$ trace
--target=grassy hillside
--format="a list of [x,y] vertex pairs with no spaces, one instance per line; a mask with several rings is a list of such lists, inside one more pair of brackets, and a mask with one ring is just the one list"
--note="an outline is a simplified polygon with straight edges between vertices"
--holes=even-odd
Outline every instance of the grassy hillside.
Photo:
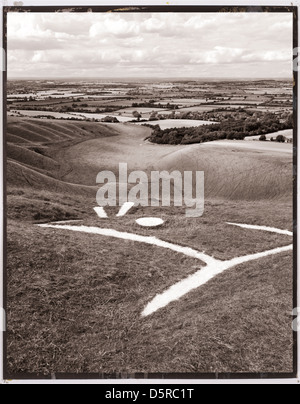
[[293,179],[292,175],[293,169],[291,155],[282,154],[275,151],[265,152],[262,150],[246,150],[240,149],[233,144],[231,148],[225,148],[221,146],[211,147],[208,145],[188,147],[171,153],[163,158],[159,163],[159,168],[169,171],[178,170],[183,171],[204,171],[205,175],[205,192],[206,198],[217,198],[229,200],[251,200],[249,201],[290,199],[291,195]]
[[[9,344],[8,367],[10,374],[36,372],[42,375],[63,372],[75,373],[164,372],[170,373],[225,372],[292,372],[292,338],[290,309],[292,305],[292,254],[288,253],[237,267],[152,316],[142,319],[140,315],[146,304],[158,293],[199,269],[200,262],[163,249],[97,236],[52,229],[40,229],[29,224],[23,225],[21,234],[19,222],[10,221],[8,246],[9,316],[8,340]],[[291,239],[265,233],[224,227],[224,221],[255,217],[248,202],[244,202],[234,211],[232,204],[209,204],[205,215],[190,230],[183,220],[176,222],[177,212],[163,212],[163,217],[169,219],[165,229],[149,231],[152,235],[202,249],[218,258],[223,259],[288,244]],[[138,211],[123,219],[112,218],[109,222],[91,217],[84,220],[84,224],[96,225],[150,235],[147,231],[135,227],[134,220],[143,214]],[[261,222],[285,226],[269,213]],[[281,220],[288,221],[287,213]]]
[[[261,142],[253,142],[248,150],[233,142],[231,147],[210,144],[187,146],[155,145],[144,142],[151,129],[130,125],[10,118],[8,124],[7,148],[8,238],[7,254],[8,296],[8,330],[7,334],[8,362],[7,372],[12,377],[18,373],[37,373],[50,376],[53,372],[81,373],[144,372],[148,373],[243,372],[292,372],[292,325],[292,254],[284,253],[237,267],[220,276],[149,318],[141,318],[142,309],[156,295],[185,277],[198,271],[203,263],[177,253],[128,241],[116,240],[101,236],[38,228],[35,224],[66,220],[81,220],[81,224],[151,236],[205,252],[222,261],[291,244],[291,237],[230,226],[226,222],[254,224],[292,230],[292,154],[280,149],[262,149]],[[96,176],[100,170],[118,170],[118,164],[128,162],[129,170],[203,170],[205,174],[205,212],[201,218],[186,220],[184,208],[134,208],[124,218],[116,218],[117,208],[107,209],[109,219],[99,219],[93,210],[96,205]],[[135,220],[142,217],[161,217],[165,222],[161,229],[145,229],[138,226]]]
[[[133,125],[108,125],[83,122],[52,121],[12,118],[8,126],[8,132],[19,138],[16,142],[8,136],[8,186],[32,187],[38,190],[41,186],[46,190],[61,193],[68,192],[90,196],[92,192],[96,193],[96,176],[100,170],[111,170],[117,173],[119,163],[128,163],[129,170],[165,170],[169,171],[178,170],[182,171],[197,170],[205,172],[205,198],[233,200],[289,200],[292,189],[292,162],[291,155],[275,150],[263,150],[260,143],[256,143],[252,150],[245,151],[233,143],[232,148],[216,147],[212,148],[208,145],[176,146],[158,146],[143,142],[150,129],[137,127]],[[24,139],[24,144],[20,143],[20,139]]]
[[149,132],[149,128],[140,128],[130,125],[115,125],[120,134],[118,137],[110,137],[90,140],[70,147],[59,152],[60,158],[68,162],[70,169],[64,178],[66,181],[93,186],[98,172],[102,170],[113,170],[117,175],[119,163],[127,163],[129,171],[136,170],[165,170],[169,171],[178,170],[182,172],[191,170],[205,171],[205,198],[210,199],[243,200],[287,200],[291,198],[293,180],[292,157],[291,153],[283,153],[287,145],[283,145],[282,150],[275,145],[274,149],[264,150],[262,145],[257,142],[246,151],[233,142],[232,147],[216,146],[212,148],[210,144],[186,146],[155,145],[143,142]]
[[[78,214],[77,206],[93,206],[96,192],[95,182],[90,186],[86,186],[84,182],[79,184],[65,181],[64,176],[71,170],[67,159],[61,158],[59,154],[77,144],[93,138],[103,138],[116,135],[114,129],[105,125],[83,122],[52,121],[9,117],[7,132],[7,177],[8,217],[29,220],[41,220],[45,221],[54,220],[63,220],[67,218],[76,218]],[[73,202],[66,207],[65,200],[73,197]],[[80,208],[79,212],[81,217],[84,212]]]

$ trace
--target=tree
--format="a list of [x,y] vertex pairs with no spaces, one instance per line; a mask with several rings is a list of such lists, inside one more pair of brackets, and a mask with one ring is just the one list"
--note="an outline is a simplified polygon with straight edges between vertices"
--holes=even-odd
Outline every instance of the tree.
[[158,119],[157,114],[157,112],[153,112],[150,117],[149,120],[150,121],[156,121]]
[[259,140],[262,141],[266,141],[267,139],[266,135],[261,135],[263,136],[260,136]]
[[228,133],[226,137],[228,141],[229,140],[234,140],[235,137],[233,133]]
[[285,143],[285,139],[286,140],[284,136],[282,135],[278,135],[276,139],[276,142],[283,143]]
[[101,119],[101,122],[108,123],[119,123],[119,120],[115,117],[109,116],[104,117],[106,118]]
[[136,118],[139,122],[142,116],[138,111],[134,111],[133,114],[134,118]]
[[294,126],[294,118],[293,114],[289,114],[288,118],[287,116],[286,124],[288,128],[293,128]]

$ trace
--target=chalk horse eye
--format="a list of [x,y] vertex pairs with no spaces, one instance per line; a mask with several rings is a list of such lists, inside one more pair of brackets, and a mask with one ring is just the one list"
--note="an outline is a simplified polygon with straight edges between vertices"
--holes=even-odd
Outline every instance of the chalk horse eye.
[[[148,227],[152,228],[161,226],[164,224],[164,220],[159,218],[149,217],[147,218],[141,218],[136,220],[137,224],[143,227]],[[126,215],[129,211],[130,209],[134,207],[134,203],[128,202],[122,206],[118,214],[117,213],[117,217],[122,217]],[[109,217],[108,216],[103,207],[98,207],[94,208],[94,210],[101,219],[106,219]]]

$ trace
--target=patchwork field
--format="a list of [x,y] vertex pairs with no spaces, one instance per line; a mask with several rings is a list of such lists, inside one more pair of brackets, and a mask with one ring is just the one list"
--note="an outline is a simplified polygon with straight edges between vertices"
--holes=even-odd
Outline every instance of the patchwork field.
[[212,124],[215,122],[197,120],[193,120],[175,119],[165,119],[167,120],[155,121],[151,121],[151,125],[159,125],[162,130],[166,129],[177,128],[183,128],[187,127],[188,128],[206,125]]
[[[242,223],[293,231],[292,202],[292,149],[290,145],[275,145],[277,149],[263,149],[261,142],[252,142],[247,150],[242,142],[212,143],[188,146],[161,146],[143,142],[150,132],[149,128],[131,124],[104,124],[84,122],[49,121],[26,118],[9,118],[7,134],[7,158],[8,238],[7,259],[8,293],[7,371],[9,375],[36,373],[49,376],[53,373],[152,373],[293,372],[291,315],[292,307],[292,252],[288,251],[238,265],[148,317],[141,316],[145,307],[156,296],[204,267],[204,262],[174,251],[128,240],[55,228],[40,228],[37,224],[67,221],[73,226],[97,227],[146,237],[153,236],[166,242],[194,249],[222,261],[268,251],[290,245],[290,235],[241,228],[227,223]],[[128,164],[129,170],[199,170],[205,172],[205,209],[203,217],[187,220],[184,208],[133,207],[125,217],[115,217],[119,209],[107,208],[108,219],[100,219],[93,210],[96,205],[96,175],[101,170],[117,171],[120,162]],[[163,226],[153,229],[141,228],[135,220],[146,217],[155,217],[164,219]]]
[[[278,131],[280,132],[273,133],[266,135],[267,140],[276,139],[277,136],[280,135],[281,135],[288,139],[293,139],[293,130],[284,130],[282,131]],[[244,139],[246,140],[259,140],[260,136],[251,136],[246,138]]]
[[119,115],[119,114],[123,116],[129,117],[133,119],[133,113],[138,110],[138,111],[142,116],[143,119],[149,119],[153,111],[154,111],[158,113],[163,113],[168,112],[164,109],[155,108],[153,105],[153,108],[130,108],[122,109],[118,111],[116,111],[116,114]]

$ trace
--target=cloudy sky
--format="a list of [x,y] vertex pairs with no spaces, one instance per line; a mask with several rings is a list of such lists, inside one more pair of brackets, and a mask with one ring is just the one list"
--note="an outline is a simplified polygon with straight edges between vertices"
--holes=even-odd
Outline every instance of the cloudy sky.
[[44,78],[133,77],[166,77],[265,78],[292,78],[292,14],[249,13],[223,14],[163,13],[157,14],[127,13],[55,13],[8,13],[8,74],[9,78],[22,77]]

